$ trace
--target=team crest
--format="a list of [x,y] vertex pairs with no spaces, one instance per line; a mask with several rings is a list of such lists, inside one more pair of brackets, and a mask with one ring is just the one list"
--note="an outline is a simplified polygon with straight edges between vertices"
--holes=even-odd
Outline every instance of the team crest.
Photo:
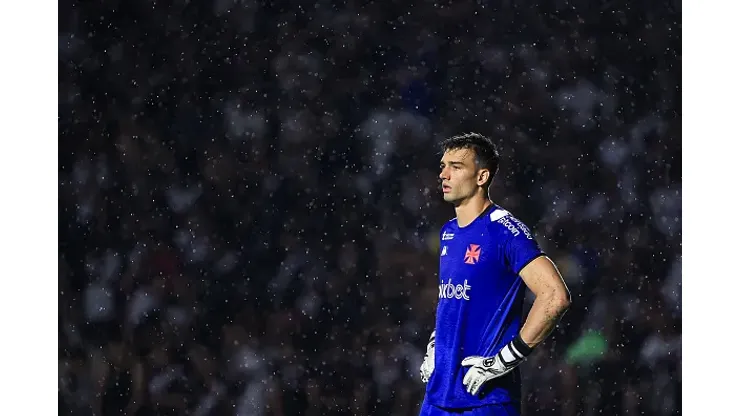
[[481,249],[480,245],[474,244],[470,244],[467,250],[466,250],[464,263],[469,264],[476,264],[479,260],[480,255],[481,253]]

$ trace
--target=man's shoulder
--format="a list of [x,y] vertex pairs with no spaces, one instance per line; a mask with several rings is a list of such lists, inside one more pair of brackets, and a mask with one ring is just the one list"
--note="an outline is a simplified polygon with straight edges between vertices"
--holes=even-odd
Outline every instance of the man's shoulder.
[[457,217],[455,217],[447,221],[443,224],[442,229],[450,228],[454,228],[456,224]]
[[507,238],[523,235],[530,239],[533,238],[529,227],[520,220],[509,211],[497,205],[488,216],[488,220],[486,224],[489,231],[494,234],[501,235]]

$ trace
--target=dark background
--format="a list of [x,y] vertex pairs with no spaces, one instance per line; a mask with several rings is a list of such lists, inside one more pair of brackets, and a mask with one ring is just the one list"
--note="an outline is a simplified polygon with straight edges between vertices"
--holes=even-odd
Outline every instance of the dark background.
[[424,392],[418,369],[435,319],[438,227],[455,214],[441,199],[438,179],[439,141],[451,135],[473,130],[490,136],[501,146],[502,164],[491,198],[526,222],[564,274],[574,303],[553,336],[523,365],[525,415],[678,415],[681,411],[681,251],[680,2],[597,1],[331,1],[301,2],[112,0],[103,2],[60,1],[59,42],[59,402],[62,415],[416,415]]

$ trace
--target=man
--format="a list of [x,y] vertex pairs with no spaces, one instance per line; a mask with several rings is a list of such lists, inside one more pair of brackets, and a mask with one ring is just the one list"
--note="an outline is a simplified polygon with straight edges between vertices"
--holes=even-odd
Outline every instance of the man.
[[[454,205],[456,217],[445,224],[440,231],[439,301],[437,306],[436,327],[430,338],[425,359],[421,368],[422,380],[428,384],[420,415],[520,415],[520,379],[517,367],[552,331],[570,304],[570,295],[556,267],[542,251],[528,228],[507,211],[488,200],[488,190],[498,169],[499,153],[491,140],[479,134],[469,133],[444,140],[440,176],[444,200]],[[522,324],[524,285],[537,296],[523,326]]]

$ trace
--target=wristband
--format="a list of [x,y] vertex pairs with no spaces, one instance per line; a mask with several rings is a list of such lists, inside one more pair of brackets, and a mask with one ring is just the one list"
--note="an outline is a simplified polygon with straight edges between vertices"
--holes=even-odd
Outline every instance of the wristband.
[[532,348],[527,345],[518,334],[512,341],[502,348],[498,355],[503,364],[507,367],[511,367],[516,365],[527,357],[532,352]]
[[529,356],[534,349],[528,345],[521,337],[522,336],[518,335],[512,340],[512,345],[516,350],[518,352],[524,357]]

